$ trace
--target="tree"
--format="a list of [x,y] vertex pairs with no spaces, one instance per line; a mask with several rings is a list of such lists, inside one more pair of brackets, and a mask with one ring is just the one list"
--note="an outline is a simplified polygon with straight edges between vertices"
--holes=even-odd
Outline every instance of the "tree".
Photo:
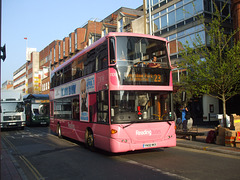
[[229,34],[226,34],[223,26],[225,22],[230,16],[223,18],[221,14],[225,7],[226,7],[227,3],[219,10],[214,2],[213,2],[215,10],[210,22],[206,22],[208,21],[202,17],[198,17],[200,22],[203,24],[203,28],[208,36],[209,37],[207,42],[202,42],[202,38],[200,35],[196,35],[195,39],[190,42],[186,42],[186,45],[183,44],[181,54],[183,59],[180,63],[179,66],[187,69],[187,76],[181,77],[185,80],[181,83],[183,87],[190,88],[195,95],[201,95],[206,94],[210,96],[222,100],[224,125],[226,128],[226,102],[231,98],[240,92],[240,42],[233,42],[233,38],[238,29]]

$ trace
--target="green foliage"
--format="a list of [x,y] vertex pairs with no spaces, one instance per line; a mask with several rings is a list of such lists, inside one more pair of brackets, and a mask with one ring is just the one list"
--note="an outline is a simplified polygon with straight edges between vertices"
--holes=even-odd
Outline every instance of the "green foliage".
[[[186,86],[182,86],[180,85],[182,84],[178,83],[174,85],[176,86],[175,87],[176,93],[173,94],[174,104],[175,108],[178,105],[184,106],[185,103],[187,105],[191,100],[193,96],[193,93],[191,88],[187,88]],[[182,93],[185,92],[186,92],[186,102],[183,102],[182,97]]]
[[187,69],[187,75],[181,78],[185,80],[183,81],[182,86],[192,89],[193,94],[198,95],[206,94],[215,98],[221,99],[223,103],[224,117],[226,117],[226,101],[232,97],[239,93],[240,87],[240,42],[233,43],[233,37],[238,30],[236,30],[230,34],[226,34],[223,25],[229,17],[223,18],[221,17],[221,13],[225,6],[220,10],[218,10],[216,5],[214,2],[215,9],[216,9],[210,22],[209,22],[202,17],[198,17],[200,22],[203,23],[205,32],[207,33],[209,38],[207,43],[203,44],[199,35],[195,37],[192,46],[188,41],[183,47],[181,54],[183,59],[179,65],[181,67]]

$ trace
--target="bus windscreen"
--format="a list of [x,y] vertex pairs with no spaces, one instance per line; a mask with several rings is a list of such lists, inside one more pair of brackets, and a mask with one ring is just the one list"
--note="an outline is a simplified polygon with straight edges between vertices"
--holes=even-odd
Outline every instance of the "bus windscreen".
[[112,91],[110,99],[111,99],[111,123],[133,123],[152,122],[167,121],[171,120],[170,105],[170,96],[169,92],[161,92],[153,91],[149,92],[139,91]]
[[120,84],[125,85],[169,85],[169,81],[170,67],[166,44],[167,42],[154,39],[145,38],[141,37],[126,37],[117,37],[117,55],[116,68],[118,72],[120,80]]

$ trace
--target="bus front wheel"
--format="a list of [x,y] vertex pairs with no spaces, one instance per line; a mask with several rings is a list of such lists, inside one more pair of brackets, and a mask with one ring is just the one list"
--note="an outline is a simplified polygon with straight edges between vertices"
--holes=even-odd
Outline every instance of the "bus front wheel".
[[94,150],[94,138],[93,134],[91,130],[86,130],[85,137],[85,139],[86,147],[92,151]]

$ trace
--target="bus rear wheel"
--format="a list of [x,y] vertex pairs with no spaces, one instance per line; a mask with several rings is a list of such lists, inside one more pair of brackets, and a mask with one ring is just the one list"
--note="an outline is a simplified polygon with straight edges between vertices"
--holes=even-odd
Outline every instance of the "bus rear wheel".
[[57,129],[57,134],[59,138],[62,138],[62,136],[60,124],[58,124]]
[[94,138],[93,134],[91,130],[86,130],[85,137],[85,139],[86,147],[92,151],[94,150]]

